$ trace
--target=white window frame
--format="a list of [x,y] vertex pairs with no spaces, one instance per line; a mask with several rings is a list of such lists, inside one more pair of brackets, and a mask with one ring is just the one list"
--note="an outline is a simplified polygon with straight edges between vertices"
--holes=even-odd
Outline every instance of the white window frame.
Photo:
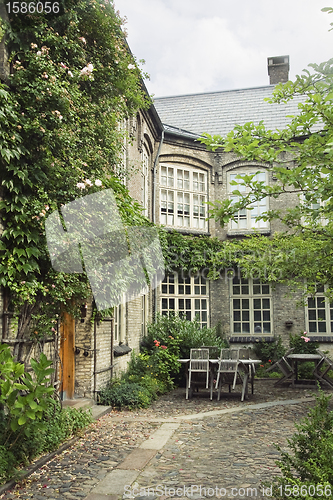
[[207,215],[208,187],[208,176],[206,171],[189,166],[171,164],[160,164],[160,223],[165,226],[183,229],[188,229],[207,232],[208,226],[206,219]]
[[[258,280],[250,278],[246,279],[237,275],[230,282],[230,328],[233,336],[257,336],[264,335],[273,336],[273,316],[271,286]],[[240,328],[235,328],[236,324],[240,324]],[[243,329],[248,323],[249,329]],[[256,301],[260,301],[260,308]],[[267,322],[270,325],[267,331]],[[246,303],[244,301],[248,300],[248,308]],[[267,299],[269,302],[267,305]]]
[[[326,202],[327,201],[322,201],[321,199],[317,200],[317,203],[311,202],[313,203],[307,204],[304,193],[303,192],[300,196],[301,201],[302,205],[311,209],[314,210],[317,208],[321,208],[325,206]],[[328,223],[328,219],[323,216],[323,214],[321,214],[320,218],[317,219],[317,223],[322,226],[326,226]],[[303,215],[302,219],[302,223],[305,227],[306,226],[310,225],[310,222],[307,222],[305,217]]]
[[124,342],[126,329],[126,304],[119,304],[118,306],[114,307],[113,318],[114,316],[114,341],[119,344],[120,342]]
[[[307,298],[307,302],[305,308],[307,332],[309,336],[319,336],[332,335],[333,329],[333,303],[330,303],[328,299],[324,294],[324,293],[327,288],[327,285],[318,287],[319,291],[313,296]],[[316,323],[316,331],[313,330],[313,324]],[[318,307],[318,305],[322,305],[324,307]],[[324,314],[319,312],[323,310]],[[312,307],[313,304],[316,307]]]
[[141,156],[142,162],[142,173],[141,171],[142,179],[141,185],[142,195],[142,205],[144,209],[143,213],[147,218],[149,214],[148,208],[149,210],[149,164],[150,158],[147,147],[143,145]]
[[145,294],[141,296],[141,339],[146,336],[147,331],[148,313],[148,294]]
[[160,311],[162,315],[166,315],[172,311],[189,320],[192,321],[197,317],[201,327],[205,326],[209,327],[210,318],[209,311],[209,281],[200,275],[190,277],[186,276],[183,277],[176,274],[166,275],[160,287]]
[[[248,206],[253,208],[252,209],[246,208],[238,211],[238,212],[235,216],[235,220],[230,220],[228,227],[228,232],[231,233],[247,232],[256,230],[259,231],[266,231],[270,229],[269,221],[260,220],[256,221],[257,216],[269,210],[269,200],[267,196],[261,200],[255,201]],[[244,185],[241,180],[235,177],[239,175],[243,176],[257,173],[253,180],[263,181],[267,185],[268,178],[266,170],[240,168],[229,170],[227,173],[228,198],[234,203],[239,202],[239,195],[233,194],[234,191],[239,191],[243,195],[251,194],[250,188]],[[230,184],[231,180],[239,183],[236,185]]]

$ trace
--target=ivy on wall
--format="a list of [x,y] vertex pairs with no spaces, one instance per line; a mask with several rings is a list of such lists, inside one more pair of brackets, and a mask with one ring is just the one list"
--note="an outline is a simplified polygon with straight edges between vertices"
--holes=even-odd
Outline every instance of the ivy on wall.
[[60,1],[60,11],[56,14],[9,14],[9,23],[4,23],[11,67],[11,74],[6,85],[0,83],[0,164],[2,189],[0,207],[4,228],[0,244],[0,283],[10,295],[10,307],[17,316],[17,335],[53,335],[54,321],[62,306],[80,305],[91,292],[85,274],[58,274],[52,269],[47,249],[44,226],[47,215],[76,198],[107,188],[113,188],[124,224],[137,225],[146,223],[139,205],[130,197],[119,176],[122,163],[125,133],[121,125],[127,117],[150,105],[142,87],[142,74],[135,59],[128,49],[122,28],[123,22],[110,3],[99,0]]

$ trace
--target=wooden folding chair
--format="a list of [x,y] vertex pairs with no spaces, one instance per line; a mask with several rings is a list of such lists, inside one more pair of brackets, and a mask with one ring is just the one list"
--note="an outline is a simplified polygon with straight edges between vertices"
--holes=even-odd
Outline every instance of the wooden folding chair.
[[220,357],[218,366],[218,370],[216,382],[216,389],[218,389],[218,395],[217,399],[220,400],[221,390],[223,384],[229,385],[229,392],[231,392],[231,388],[234,389],[237,383],[242,383],[242,388],[241,401],[244,401],[244,398],[247,393],[248,373],[242,370],[241,366],[240,368],[241,363],[239,360],[239,349],[221,349]]
[[275,382],[274,386],[277,386],[285,382],[289,379],[292,379],[294,375],[294,372],[291,366],[285,357],[283,357],[275,363],[266,370],[267,372],[271,371],[275,369],[279,369],[282,372],[283,376]]
[[317,349],[318,355],[319,353],[322,357],[317,364],[313,372],[314,375],[317,380],[324,383],[330,387],[333,388],[333,379],[328,376],[328,373],[331,369],[333,372],[333,361],[325,354],[321,351],[322,350]]
[[210,398],[212,401],[213,393],[213,379],[210,368],[209,359],[209,349],[197,348],[199,349],[191,349],[190,354],[190,358],[188,372],[188,382],[186,388],[186,400],[189,396],[189,390],[194,388],[192,386],[198,387],[198,385],[204,385],[207,390],[210,383]]

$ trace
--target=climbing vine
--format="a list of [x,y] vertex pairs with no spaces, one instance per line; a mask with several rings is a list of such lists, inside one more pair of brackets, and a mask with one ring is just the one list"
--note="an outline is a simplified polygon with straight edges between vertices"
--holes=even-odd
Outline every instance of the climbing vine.
[[4,228],[0,244],[0,283],[9,293],[11,310],[17,315],[18,335],[53,335],[54,319],[59,313],[61,306],[80,305],[91,292],[85,274],[68,275],[52,270],[45,237],[45,220],[50,213],[80,196],[111,187],[115,193],[119,211],[125,224],[140,225],[145,221],[138,203],[134,202],[121,181],[124,172],[123,155],[125,132],[122,126],[125,119],[150,105],[141,85],[143,75],[135,59],[128,49],[122,28],[123,22],[110,3],[99,0],[67,1],[62,3],[58,14],[9,14],[9,23],[4,23],[11,70],[10,79],[0,86],[0,163],[2,188],[0,208]]

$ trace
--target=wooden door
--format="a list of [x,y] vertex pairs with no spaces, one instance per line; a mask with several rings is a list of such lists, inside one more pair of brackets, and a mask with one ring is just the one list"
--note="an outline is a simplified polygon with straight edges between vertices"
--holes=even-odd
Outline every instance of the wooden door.
[[74,353],[75,345],[75,321],[73,317],[66,312],[63,313],[62,322],[60,328],[60,346],[61,374],[60,378],[61,382],[60,391],[62,400],[73,399],[75,386],[75,357]]

